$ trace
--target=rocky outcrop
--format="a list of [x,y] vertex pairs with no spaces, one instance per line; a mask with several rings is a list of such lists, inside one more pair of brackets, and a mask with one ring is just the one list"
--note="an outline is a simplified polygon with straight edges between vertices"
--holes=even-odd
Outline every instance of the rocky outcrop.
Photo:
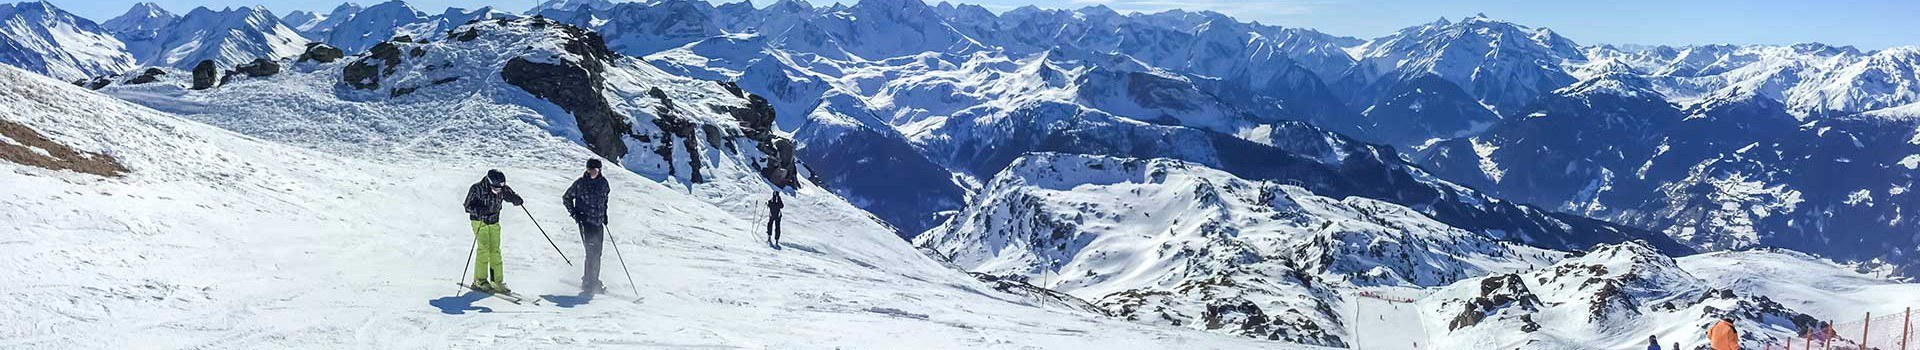
[[160,76],[168,74],[164,70],[157,68],[147,68],[139,74],[127,80],[122,84],[131,85],[136,85],[149,83],[157,81]]
[[219,71],[213,61],[209,60],[203,60],[192,69],[192,84],[191,89],[196,90],[203,90],[215,86],[219,78]]
[[471,41],[477,39],[479,34],[477,29],[469,28],[468,30],[461,32],[450,34],[450,37],[457,41],[464,42]]
[[[602,38],[596,33],[575,27],[561,25],[559,29],[567,40],[561,43],[561,49],[580,58],[576,60],[562,60],[553,63],[537,62],[519,56],[510,60],[500,74],[505,81],[537,97],[555,104],[573,115],[580,129],[583,140],[594,153],[618,164],[628,151],[624,137],[632,133],[628,117],[615,112],[603,93],[605,63],[619,57],[607,48]],[[549,19],[528,19],[536,25],[548,25]],[[462,34],[456,36],[455,40],[461,40]]]
[[306,49],[298,58],[298,62],[313,61],[323,63],[330,63],[345,57],[344,51],[338,48],[322,43],[315,42],[307,44]]
[[399,47],[391,42],[382,42],[369,49],[367,54],[361,58],[347,65],[343,70],[342,78],[344,83],[350,87],[362,90],[375,90],[380,89],[382,77],[393,72],[402,61],[402,53]]
[[104,75],[102,76],[98,76],[91,79],[83,79],[72,82],[76,85],[93,90],[98,90],[105,87],[110,84],[117,75]]
[[274,75],[280,72],[281,68],[277,62],[263,58],[260,58],[248,63],[235,67],[235,71],[251,77],[262,77]]
[[518,57],[508,62],[501,73],[502,78],[507,82],[537,97],[550,102],[573,114],[583,139],[595,154],[618,163],[628,150],[623,138],[632,129],[626,117],[615,112],[600,90],[604,78],[600,76],[601,67],[597,62],[591,65],[565,61],[555,64],[541,63]]
[[[701,163],[699,158],[691,155],[698,155],[697,142],[693,140],[693,134],[696,127],[691,121],[679,116],[673,100],[660,89],[656,87],[650,88],[647,94],[651,97],[658,99],[658,104],[655,108],[653,124],[664,132],[654,149],[654,153],[663,159],[671,161],[673,157],[673,140],[677,138],[684,140],[683,144],[686,148],[689,155],[690,180],[697,183],[703,181],[700,171]],[[676,169],[669,167],[667,175],[675,175]]]
[[762,175],[776,186],[789,187],[798,187],[801,183],[798,178],[798,170],[795,158],[796,145],[792,140],[778,136],[775,132],[775,111],[771,104],[763,97],[744,92],[731,82],[721,83],[730,93],[747,99],[749,103],[745,107],[735,106],[714,107],[720,112],[728,114],[735,119],[744,131],[746,137],[757,142],[759,151],[769,156],[761,168]]
[[[1516,274],[1507,274],[1482,279],[1479,297],[1467,301],[1449,323],[1449,330],[1456,330],[1478,324],[1486,318],[1505,308],[1518,308],[1528,311],[1535,311],[1541,304],[1541,300],[1526,287],[1522,278]],[[1521,318],[1523,325],[1522,330],[1530,332],[1539,329],[1539,325],[1531,320],[1529,315],[1523,314]]]

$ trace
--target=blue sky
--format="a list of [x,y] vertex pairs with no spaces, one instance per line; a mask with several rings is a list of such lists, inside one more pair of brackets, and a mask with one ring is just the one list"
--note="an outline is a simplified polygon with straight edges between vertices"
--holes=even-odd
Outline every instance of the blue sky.
[[[1101,3],[1120,11],[1157,11],[1176,8],[1219,11],[1241,19],[1277,25],[1312,28],[1333,34],[1370,38],[1441,17],[1456,19],[1482,12],[1494,18],[1537,27],[1548,27],[1580,43],[1681,44],[1723,43],[1744,44],[1786,44],[1815,41],[1838,45],[1853,45],[1867,50],[1904,45],[1920,45],[1920,0],[1620,0],[1598,1],[1528,0],[964,0],[999,12],[1028,4],[1051,8],[1077,8]],[[342,0],[151,0],[178,14],[197,6],[221,7],[265,4],[278,15],[295,10],[329,10]],[[139,0],[49,0],[57,6],[100,22],[118,15]],[[536,0],[409,0],[412,5],[434,14],[449,6],[471,8],[489,5],[518,12],[535,5]],[[816,5],[830,4],[829,0],[811,0]],[[758,0],[755,4],[768,5],[774,0]],[[357,1],[368,6],[380,0]]]

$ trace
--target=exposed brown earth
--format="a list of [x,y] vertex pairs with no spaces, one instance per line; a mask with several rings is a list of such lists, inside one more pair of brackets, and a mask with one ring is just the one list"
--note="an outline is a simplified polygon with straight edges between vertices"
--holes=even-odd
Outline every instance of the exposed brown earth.
[[[5,120],[0,120],[0,135],[14,142],[0,142],[0,159],[20,164],[55,170],[68,170],[107,177],[119,177],[130,171],[110,155],[75,150],[67,146],[48,139],[38,132],[24,125]],[[46,153],[36,152],[36,148]]]

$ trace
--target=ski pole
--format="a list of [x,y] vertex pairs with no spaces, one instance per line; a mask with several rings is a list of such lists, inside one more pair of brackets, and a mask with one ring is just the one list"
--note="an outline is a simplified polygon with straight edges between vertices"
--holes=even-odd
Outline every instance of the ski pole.
[[637,286],[631,276],[630,272],[618,247],[617,239],[615,240],[611,230],[607,230],[603,224],[603,231],[605,231],[609,243],[613,245],[617,257],[621,263],[623,272],[629,281],[630,288],[633,288],[634,294],[637,298],[639,294]]
[[521,206],[524,212],[528,215],[529,219],[533,222],[542,234],[548,240],[550,244],[569,266],[572,266],[570,261],[571,260],[565,257],[564,253],[551,238],[537,222],[526,207]]
[[477,249],[478,235],[476,234],[472,245],[469,251],[469,257],[464,261],[463,270],[459,278],[460,284],[465,284],[466,282],[465,278],[467,273],[471,268],[473,264],[471,261]]

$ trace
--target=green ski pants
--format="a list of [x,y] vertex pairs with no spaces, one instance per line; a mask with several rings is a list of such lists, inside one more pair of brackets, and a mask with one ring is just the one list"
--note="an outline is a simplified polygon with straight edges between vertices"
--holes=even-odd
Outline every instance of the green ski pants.
[[500,241],[501,229],[499,224],[486,224],[480,221],[475,220],[470,222],[477,241],[477,256],[474,262],[474,282],[477,286],[484,281],[490,281],[496,284],[504,282],[503,262],[501,256]]

